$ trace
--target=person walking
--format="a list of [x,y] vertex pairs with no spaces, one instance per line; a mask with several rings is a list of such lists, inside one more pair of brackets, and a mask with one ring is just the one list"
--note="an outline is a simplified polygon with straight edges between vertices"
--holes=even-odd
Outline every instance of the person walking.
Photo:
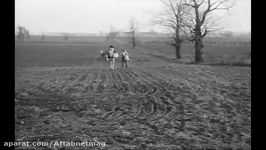
[[108,53],[109,67],[110,69],[114,69],[115,67],[115,58],[119,57],[118,56],[117,52],[115,51],[113,46],[111,44],[109,47]]
[[126,67],[128,67],[129,56],[127,51],[125,50],[127,49],[124,49],[121,54],[122,58],[121,56],[122,62],[122,66],[123,68],[125,63]]

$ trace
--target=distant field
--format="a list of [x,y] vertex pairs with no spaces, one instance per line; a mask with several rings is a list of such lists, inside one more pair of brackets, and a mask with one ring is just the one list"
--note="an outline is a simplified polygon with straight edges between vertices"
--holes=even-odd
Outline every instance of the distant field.
[[93,62],[94,59],[99,56],[97,54],[101,47],[104,48],[104,45],[81,45],[71,44],[73,45],[65,44],[49,44],[45,43],[47,44],[17,44],[16,46],[15,57],[15,62],[16,66],[61,66],[82,65],[88,65]]
[[[251,68],[234,66],[215,66],[178,63],[172,59],[174,53],[173,49],[161,43],[143,43],[134,49],[127,43],[122,40],[117,40],[113,42],[107,42],[102,38],[85,38],[79,42],[54,40],[41,42],[35,41],[17,42],[15,48],[15,140],[48,142],[55,141],[91,141],[94,137],[100,142],[106,142],[105,150],[144,149],[156,149],[160,150],[175,149],[251,149]],[[119,52],[126,47],[130,55],[129,68],[122,68],[120,59],[116,60],[115,70],[108,70],[108,62],[99,59],[99,51],[108,47],[112,43]],[[247,53],[249,49],[242,47],[233,48],[234,47],[206,47],[205,51],[216,55],[223,54],[238,56]],[[61,149],[70,150],[80,150],[80,147],[50,147],[51,150]],[[189,57],[193,50],[185,46],[182,50],[182,55]],[[39,147],[35,149],[48,149],[48,147]],[[16,147],[22,150],[23,147]]]
[[[236,63],[251,64],[251,49],[250,40],[245,38],[241,39],[233,38],[231,40],[227,38],[221,38],[217,37],[215,38],[207,38],[205,41],[203,51],[203,56],[206,63]],[[53,43],[55,44],[70,45],[71,48],[75,44],[85,48],[87,46],[88,50],[90,49],[94,50],[98,49],[107,48],[113,41],[106,41],[106,38],[97,36],[93,37],[79,36],[70,36],[67,41],[61,36],[45,36],[45,40],[42,40],[41,36],[33,36],[29,39],[24,40],[28,43],[31,43],[32,45],[37,44],[41,46],[47,45],[48,51],[52,49],[50,45]],[[171,46],[165,43],[169,39],[165,37],[138,37],[138,41],[137,46],[140,48],[144,48],[147,52],[152,53],[156,53],[156,54],[173,58],[175,57],[175,49]],[[194,46],[192,43],[184,42],[181,49],[181,55],[183,59],[188,59],[193,62],[194,58]],[[120,37],[115,41],[120,43],[117,45],[123,45],[121,49],[129,47],[130,48],[131,46],[126,37]],[[39,47],[38,50],[43,48]],[[214,44],[210,42],[216,42]]]
[[[250,46],[242,45],[206,45],[203,49],[203,56],[206,63],[215,63],[219,62],[236,63],[246,63],[248,64],[251,58],[251,48]],[[163,42],[153,42],[151,43],[143,43],[142,42],[141,47],[145,48],[151,53],[155,51],[155,52],[160,54],[163,55],[174,58],[175,56],[175,49],[171,46]],[[188,59],[192,61],[194,60],[194,45],[190,44],[183,44],[181,48],[181,57],[184,59]]]

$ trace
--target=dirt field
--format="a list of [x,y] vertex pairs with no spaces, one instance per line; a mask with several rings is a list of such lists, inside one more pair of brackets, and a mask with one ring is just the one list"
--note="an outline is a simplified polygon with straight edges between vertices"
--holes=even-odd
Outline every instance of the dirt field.
[[[180,149],[197,149],[201,148],[220,149],[251,149],[251,67],[210,66],[206,65],[179,64],[171,60],[150,55],[147,50],[140,48],[131,50],[126,44],[118,43],[114,46],[120,50],[127,47],[131,58],[129,68],[121,68],[120,60],[117,61],[115,70],[108,70],[108,63],[97,59],[99,50],[106,48],[106,44],[93,43],[87,44],[16,44],[15,104],[16,114],[15,135],[17,141],[86,141],[94,140],[106,143],[105,147],[50,147],[49,149],[104,149],[108,150],[141,149],[161,150]],[[34,147],[31,149],[48,149],[47,147]],[[16,149],[30,149],[23,147],[19,147]]]

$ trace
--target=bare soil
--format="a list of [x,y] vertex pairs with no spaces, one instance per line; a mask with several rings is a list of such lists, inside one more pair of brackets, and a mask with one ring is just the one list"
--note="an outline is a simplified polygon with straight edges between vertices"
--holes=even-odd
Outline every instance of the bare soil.
[[[87,141],[97,138],[97,140],[106,143],[106,147],[32,147],[32,149],[63,149],[67,150],[78,149],[106,149],[110,150],[139,149],[156,149],[160,150],[181,149],[251,149],[251,90],[250,67],[233,67],[179,64],[161,59],[140,51],[128,50],[132,57],[128,68],[121,68],[119,59],[115,70],[108,70],[108,63],[97,59],[92,54],[88,64],[69,65],[34,65],[31,58],[30,66],[19,66],[17,61],[15,88],[15,129],[16,141]],[[16,59],[22,61],[29,59],[20,56],[34,54],[34,53],[25,54],[25,50]],[[22,51],[22,47],[16,47],[17,53]],[[17,149],[30,149],[23,147],[17,147]],[[49,55],[56,55],[56,50]],[[51,58],[47,54],[45,59]]]

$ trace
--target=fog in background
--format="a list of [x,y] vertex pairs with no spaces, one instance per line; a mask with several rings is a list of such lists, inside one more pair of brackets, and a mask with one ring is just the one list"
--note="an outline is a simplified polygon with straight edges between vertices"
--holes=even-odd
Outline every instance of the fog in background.
[[[160,0],[15,0],[15,28],[19,25],[25,26],[30,30],[31,34],[40,34],[43,32],[49,33],[50,32],[59,32],[82,33],[93,33],[106,32],[110,31],[111,26],[120,31],[127,31],[129,27],[129,21],[133,16],[139,24],[139,30],[144,32],[152,30],[159,32],[163,32],[164,31],[160,28],[152,26],[151,21],[163,9],[163,5]],[[236,0],[235,6],[229,10],[231,11],[220,11],[221,14],[217,14],[217,16],[222,15],[224,16],[220,21],[220,25],[224,30],[238,32],[250,32],[251,26],[251,0]]]

